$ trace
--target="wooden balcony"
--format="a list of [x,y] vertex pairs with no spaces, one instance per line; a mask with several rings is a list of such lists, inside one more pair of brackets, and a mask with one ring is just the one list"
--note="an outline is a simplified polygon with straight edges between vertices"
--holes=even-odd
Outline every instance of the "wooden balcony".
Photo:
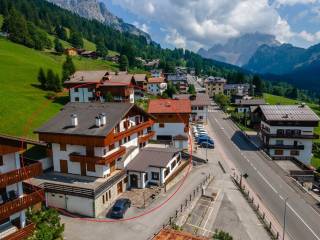
[[155,136],[155,132],[153,131],[148,132],[146,135],[140,136],[139,135],[138,143],[141,144],[139,143],[143,143],[147,141],[148,141]]
[[9,185],[20,182],[27,179],[38,176],[42,174],[42,166],[40,162],[39,163],[35,163],[25,167],[11,171],[6,173],[0,174],[0,188],[4,188]]
[[263,134],[271,138],[285,138],[302,139],[306,139],[315,140],[320,138],[320,136],[317,134],[312,134],[308,135],[304,134],[299,134],[283,133],[279,134],[281,133],[272,134],[264,130],[261,130],[262,134]]
[[0,206],[0,221],[9,217],[13,214],[23,210],[38,203],[43,201],[44,199],[44,192],[41,188],[41,190],[37,190],[29,194],[25,194],[21,197],[5,203],[1,205]]
[[32,235],[35,229],[35,224],[31,223],[25,227],[13,233],[8,236],[4,237],[3,240],[22,240],[26,239]]
[[287,149],[291,150],[289,149],[296,150],[304,150],[305,146],[303,145],[288,145],[277,144],[273,145],[265,145],[266,148],[271,149]]
[[120,147],[119,150],[116,151],[109,155],[105,157],[101,157],[91,156],[81,155],[74,153],[70,154],[70,160],[73,162],[79,162],[95,164],[100,165],[105,165],[111,163],[116,160],[122,156],[126,153],[126,148],[124,147]]
[[118,133],[114,134],[114,140],[115,142],[120,140],[124,138],[133,135],[131,134],[137,133],[147,128],[152,126],[154,123],[154,121],[150,120],[147,121],[142,123],[141,123],[126,130]]

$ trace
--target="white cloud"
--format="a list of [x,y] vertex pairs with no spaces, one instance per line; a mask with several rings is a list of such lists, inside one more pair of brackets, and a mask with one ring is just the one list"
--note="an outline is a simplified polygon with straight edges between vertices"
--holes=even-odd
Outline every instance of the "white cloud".
[[132,23],[132,24],[143,31],[147,33],[149,33],[149,26],[146,24],[145,23],[141,24],[138,22],[136,21]]
[[[141,19],[156,22],[166,30],[167,34],[165,40],[179,47],[187,47],[196,50],[196,47],[201,46],[209,47],[216,43],[223,42],[232,37],[236,37],[242,34],[259,31],[265,33],[276,34],[279,41],[285,41],[290,38],[293,34],[286,20],[282,19],[275,8],[269,4],[268,0],[234,0],[232,1],[220,0],[142,0],[112,0],[114,4],[119,5],[123,8],[129,10]],[[280,1],[291,1],[289,0],[277,0]]]
[[282,5],[287,5],[291,6],[299,4],[312,4],[317,2],[317,0],[277,0],[275,1],[277,6],[277,7],[284,6]]
[[315,43],[319,41],[320,41],[320,31],[317,32],[313,34],[314,33],[310,33],[304,30],[299,33],[297,33],[297,36],[310,43]]

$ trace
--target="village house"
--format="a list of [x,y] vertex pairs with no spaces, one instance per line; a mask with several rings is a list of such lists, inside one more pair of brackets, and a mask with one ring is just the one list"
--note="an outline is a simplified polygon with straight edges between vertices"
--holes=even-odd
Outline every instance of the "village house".
[[147,84],[147,92],[154,95],[162,95],[163,93],[167,88],[167,83],[166,83],[164,78],[163,77],[159,77],[155,78],[149,78]]
[[208,108],[210,104],[210,99],[208,95],[204,93],[198,93],[194,95],[188,94],[178,94],[173,96],[173,99],[189,99],[191,102],[191,108],[192,112],[191,116],[190,121],[195,122],[200,122],[205,123],[207,122],[208,112]]
[[78,50],[77,49],[72,47],[73,48],[66,48],[65,50],[65,54],[68,56],[77,56],[78,54]]
[[240,113],[249,114],[250,114],[252,110],[253,112],[258,106],[262,105],[266,105],[266,104],[265,100],[261,98],[257,99],[250,99],[243,98],[245,99],[237,99],[234,104],[234,105],[236,108],[236,112]]
[[150,72],[152,78],[156,78],[163,77],[163,73],[162,69],[152,69]]
[[173,148],[163,148],[147,147],[142,149],[134,159],[128,164],[127,169],[128,176],[129,186],[133,188],[144,188],[149,185],[159,186],[163,186],[168,178],[173,174],[180,164],[182,159],[180,150]]
[[224,92],[224,86],[227,82],[227,80],[223,78],[219,77],[214,77],[210,76],[204,80],[204,85],[206,89],[206,93],[211,97],[213,97],[216,95],[225,93]]
[[309,165],[312,157],[312,150],[313,140],[319,139],[319,136],[314,133],[314,128],[318,126],[320,118],[305,104],[300,105],[262,105],[257,110],[261,116],[261,124],[260,133],[265,149],[270,156],[271,157],[276,160],[296,160],[301,162],[306,165]]
[[153,127],[153,129],[155,132],[154,140],[171,144],[176,148],[180,149],[184,149],[188,148],[189,121],[191,113],[191,103],[189,99],[180,100],[162,99],[155,100],[150,100],[148,108],[148,113],[149,113],[156,117],[156,122]]
[[146,74],[129,74],[126,72],[110,72],[103,70],[98,71],[77,71],[72,75],[71,75],[67,81],[63,85],[69,89],[70,99],[71,102],[85,102],[102,101],[111,100],[106,99],[106,96],[111,94],[113,102],[127,102],[134,103],[135,93],[135,88],[141,90],[136,81],[141,82],[141,79],[146,79]]
[[20,153],[26,149],[26,144],[18,138],[0,135],[0,140],[0,239],[7,240],[28,238],[32,233],[35,228],[34,224],[27,221],[26,216],[26,209],[32,206],[40,204],[44,198],[44,191],[36,187],[24,182],[30,178],[35,177],[42,174],[42,170],[41,163],[32,163],[26,162],[20,154]]
[[49,144],[51,148],[53,163],[53,172],[49,172],[38,178],[32,179],[34,184],[44,187],[47,205],[63,209],[76,214],[91,217],[96,217],[102,214],[119,195],[127,189],[128,183],[125,168],[154,135],[151,129],[154,121],[153,117],[133,104],[127,103],[105,103],[96,102],[92,103],[69,103],[52,119],[36,131],[39,135],[39,139]]
[[224,85],[224,94],[227,96],[238,95],[247,96],[245,95],[250,95],[250,85],[249,83],[245,83],[243,84],[228,84]]
[[188,87],[188,82],[187,73],[182,72],[176,72],[178,73],[171,74],[167,74],[167,82],[172,82],[172,83],[177,89],[179,93],[187,93]]

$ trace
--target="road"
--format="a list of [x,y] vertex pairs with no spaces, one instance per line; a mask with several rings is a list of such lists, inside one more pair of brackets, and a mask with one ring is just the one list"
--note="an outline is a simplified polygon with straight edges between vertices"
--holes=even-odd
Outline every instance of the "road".
[[269,166],[266,159],[239,131],[230,119],[221,111],[216,108],[209,110],[209,125],[212,129],[217,144],[220,144],[225,155],[229,160],[233,162],[237,169],[242,173],[248,173],[247,182],[252,189],[257,194],[264,204],[278,221],[282,226],[284,213],[284,199],[288,198],[287,204],[286,225],[286,231],[290,238],[294,240],[320,240],[320,215],[293,189]]

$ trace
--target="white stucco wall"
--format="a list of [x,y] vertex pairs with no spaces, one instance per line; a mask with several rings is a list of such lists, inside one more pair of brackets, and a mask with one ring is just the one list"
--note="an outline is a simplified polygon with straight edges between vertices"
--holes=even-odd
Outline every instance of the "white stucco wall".
[[169,135],[173,137],[177,135],[183,135],[185,134],[184,129],[185,126],[184,123],[165,123],[165,124],[164,128],[160,128],[159,125],[159,123],[155,123],[153,126],[153,129],[156,133],[155,140],[157,135]]
[[[70,91],[70,101],[73,102],[90,102],[89,99],[93,97],[93,90],[90,92],[88,88],[77,88],[78,91],[76,92],[75,88],[71,88]],[[79,101],[76,101],[76,98],[79,98]]]

